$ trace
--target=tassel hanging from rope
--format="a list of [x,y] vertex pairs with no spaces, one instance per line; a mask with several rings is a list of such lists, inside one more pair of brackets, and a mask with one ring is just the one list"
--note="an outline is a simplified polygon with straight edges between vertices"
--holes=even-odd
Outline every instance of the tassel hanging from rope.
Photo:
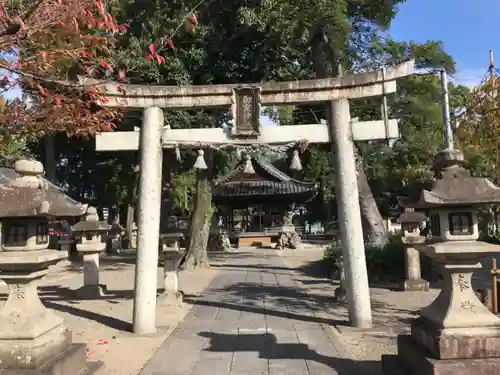
[[204,151],[200,149],[199,151],[198,149],[198,155],[194,165],[194,168],[200,170],[204,170],[208,169],[207,165],[204,158]]
[[255,174],[255,171],[252,163],[251,156],[252,155],[246,154],[245,157],[246,161],[245,162],[245,166],[243,172],[243,173],[248,174]]
[[293,156],[290,165],[290,170],[296,171],[300,171],[302,170],[302,166],[301,161],[299,156],[299,152],[298,150],[294,150],[293,152]]
[[181,156],[180,150],[178,146],[175,147],[175,152],[176,160],[180,162],[182,161]]

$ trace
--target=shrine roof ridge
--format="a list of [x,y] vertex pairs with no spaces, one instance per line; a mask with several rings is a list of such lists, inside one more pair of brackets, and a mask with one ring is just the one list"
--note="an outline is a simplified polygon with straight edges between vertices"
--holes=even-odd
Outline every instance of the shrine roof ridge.
[[[315,188],[315,182],[303,181],[295,179],[283,172],[276,167],[268,160],[263,157],[257,156],[252,156],[251,161],[257,171],[259,167],[280,182],[284,183],[288,183],[302,186],[311,190]],[[216,181],[215,187],[229,183],[240,184],[243,182],[241,181],[233,182],[229,181],[236,175],[244,170],[245,166],[245,161],[241,161],[235,169],[227,175]]]
[[[218,107],[231,106],[233,99],[233,89],[253,87],[260,88],[261,100],[262,104],[277,104],[309,102],[330,100],[340,97],[352,98],[374,96],[395,92],[396,88],[395,80],[413,73],[414,61],[412,60],[386,69],[356,74],[349,74],[342,77],[276,82],[226,84],[170,86],[164,85],[129,84],[112,81],[101,81],[81,76],[80,81],[83,87],[99,87],[100,93],[108,99],[101,102],[102,106],[119,107],[142,107],[157,106],[167,108],[205,107]],[[342,95],[338,93],[342,91],[346,91]]]

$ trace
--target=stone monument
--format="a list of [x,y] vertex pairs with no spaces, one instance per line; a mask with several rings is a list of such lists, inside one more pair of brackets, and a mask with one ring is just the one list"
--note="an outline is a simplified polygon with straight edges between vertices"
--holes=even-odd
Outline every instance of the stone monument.
[[106,294],[106,286],[99,283],[99,259],[100,253],[106,249],[106,243],[102,241],[102,235],[109,231],[111,226],[103,221],[99,221],[97,210],[93,207],[88,207],[85,220],[78,223],[72,227],[73,232],[80,235],[80,242],[76,246],[78,252],[82,253],[83,259],[84,285],[75,291],[76,296],[80,298],[93,298],[102,296]]
[[442,374],[467,375],[500,375],[500,319],[488,310],[477,297],[471,285],[472,272],[482,267],[478,261],[488,253],[500,251],[500,246],[479,241],[477,211],[481,206],[500,202],[500,189],[487,179],[471,177],[469,171],[462,167],[463,156],[459,151],[446,150],[436,156],[438,176],[431,191],[423,190],[417,207],[428,209],[430,220],[430,238],[423,244],[416,245],[417,249],[435,260],[442,268],[444,283],[440,294],[431,304],[420,312],[420,316],[411,323],[411,335],[398,335],[398,356],[382,356],[384,372],[388,374],[398,373],[419,375]]
[[426,221],[426,217],[423,213],[414,211],[413,209],[407,208],[405,212],[400,215],[398,219],[400,223],[403,234],[402,241],[405,246],[405,258],[406,278],[401,286],[404,291],[429,291],[429,282],[421,278],[421,270],[420,255],[419,251],[415,249],[415,244],[421,244],[425,242],[425,236],[421,235],[421,224]]
[[15,163],[16,179],[0,184],[0,216],[2,223],[2,251],[0,255],[0,278],[9,286],[9,297],[0,312],[0,373],[7,375],[30,374],[57,375],[61,374],[74,375],[97,368],[100,364],[86,362],[86,346],[82,344],[72,344],[72,335],[70,327],[65,324],[63,320],[45,307],[37,294],[37,284],[49,271],[49,267],[67,257],[66,252],[48,249],[49,239],[48,229],[49,217],[58,216],[81,216],[87,207],[77,203],[50,185],[42,178],[43,166],[40,162],[32,160],[20,160]]

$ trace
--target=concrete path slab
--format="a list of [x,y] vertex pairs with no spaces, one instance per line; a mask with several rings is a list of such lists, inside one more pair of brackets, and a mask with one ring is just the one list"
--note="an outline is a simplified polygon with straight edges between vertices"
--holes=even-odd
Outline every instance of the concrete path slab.
[[287,268],[281,258],[272,250],[256,250],[246,253],[232,255],[201,297],[186,296],[184,300],[195,305],[180,325],[174,330],[151,360],[147,374],[143,371],[141,375],[327,375],[367,374],[366,366],[361,362],[353,361],[330,326],[334,323],[316,316],[314,311],[322,307],[302,303],[308,299],[307,293],[295,279],[295,271]]

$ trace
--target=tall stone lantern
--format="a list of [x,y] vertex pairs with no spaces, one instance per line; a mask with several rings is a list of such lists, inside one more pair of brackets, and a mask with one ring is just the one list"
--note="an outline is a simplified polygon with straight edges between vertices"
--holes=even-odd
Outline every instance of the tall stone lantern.
[[79,374],[86,369],[86,348],[84,344],[72,344],[72,335],[70,327],[66,325],[62,319],[46,308],[39,298],[37,291],[38,282],[49,272],[49,267],[67,257],[66,252],[48,249],[49,242],[48,227],[50,216],[81,216],[87,207],[72,200],[42,178],[43,164],[33,160],[20,160],[15,163],[15,178],[0,184],[0,217],[2,224],[2,234],[0,258],[0,278],[8,285],[9,291],[8,299],[0,311],[0,373],[7,375],[12,374],[45,374],[49,375],[62,374]]
[[383,356],[383,364],[385,373],[395,373],[395,369],[404,368],[406,374],[422,375],[433,374],[473,375],[488,374],[500,375],[500,319],[481,303],[471,285],[472,273],[481,267],[480,260],[488,253],[500,251],[500,246],[478,241],[479,236],[477,216],[477,211],[481,206],[500,202],[500,189],[487,179],[471,177],[469,171],[462,167],[463,156],[459,151],[447,150],[437,155],[437,167],[445,165],[430,191],[422,191],[418,206],[429,210],[430,222],[430,238],[424,244],[416,245],[417,249],[432,258],[441,266],[444,281],[440,295],[427,307],[420,312],[420,316],[411,323],[411,335],[399,335],[398,340],[398,356]]
[[84,285],[75,291],[76,296],[82,298],[92,298],[102,296],[106,294],[106,286],[99,283],[99,259],[100,253],[106,249],[106,243],[102,241],[102,236],[110,230],[111,226],[106,222],[99,220],[96,208],[92,207],[88,207],[85,220],[79,222],[72,227],[73,232],[79,234],[80,238],[80,242],[76,244],[77,251],[83,254]]
[[420,252],[414,247],[418,244],[421,244],[425,242],[425,237],[421,233],[421,226],[426,220],[426,216],[420,212],[415,212],[413,208],[406,208],[404,213],[401,214],[398,219],[403,233],[402,241],[405,246],[405,269],[406,278],[404,282],[401,286],[404,291],[425,291],[429,290],[429,282],[422,279],[421,274]]

